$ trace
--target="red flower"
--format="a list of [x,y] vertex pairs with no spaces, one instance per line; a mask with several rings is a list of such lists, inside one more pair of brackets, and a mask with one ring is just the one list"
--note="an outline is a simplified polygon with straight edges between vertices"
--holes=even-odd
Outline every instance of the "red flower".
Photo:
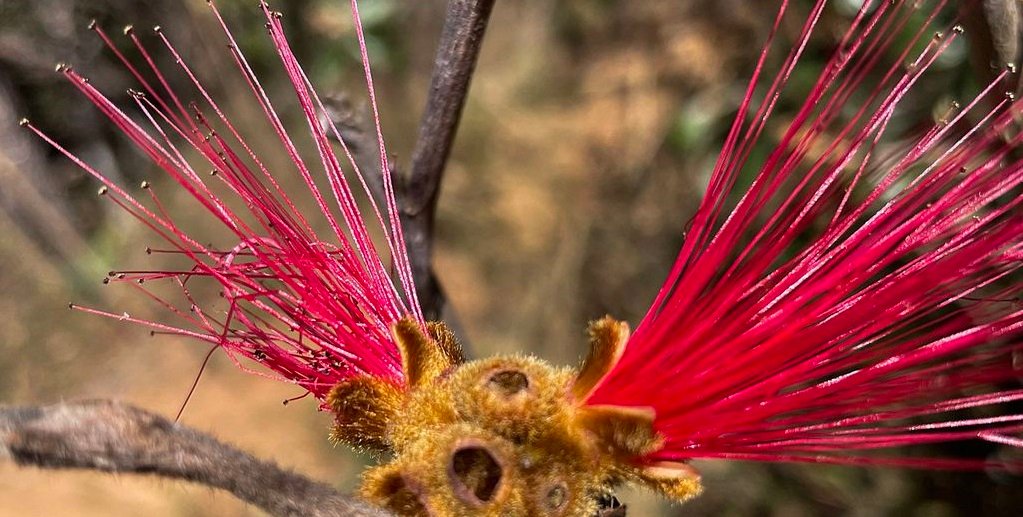
[[[388,172],[383,173],[388,205],[381,210],[373,203],[373,218],[368,220],[359,212],[353,187],[343,167],[359,181],[355,188],[368,189],[362,174],[344,143],[339,154],[332,146],[327,134],[343,142],[333,122],[323,128],[324,108],[286,42],[278,15],[261,3],[272,40],[295,91],[319,154],[319,164],[303,159],[214,4],[209,4],[224,30],[235,64],[251,89],[251,98],[260,106],[307,189],[319,210],[315,217],[298,209],[293,197],[277,183],[284,173],[270,171],[181,58],[171,41],[157,27],[155,33],[205,103],[183,103],[131,27],[124,30],[148,66],[151,81],[123,55],[99,26],[90,26],[141,83],[141,91],[131,91],[143,121],[126,114],[74,69],[61,65],[57,69],[153,161],[232,233],[238,244],[225,250],[205,246],[185,233],[165,211],[154,189],[142,184],[151,202],[147,205],[25,122],[30,128],[104,184],[101,192],[156,232],[170,247],[162,252],[185,255],[194,265],[181,271],[112,272],[110,281],[130,282],[185,321],[177,327],[83,307],[79,309],[146,325],[158,331],[188,336],[219,345],[233,357],[240,355],[264,364],[284,380],[298,384],[322,400],[337,382],[361,373],[403,382],[400,359],[390,334],[392,324],[410,314],[422,323]],[[217,282],[229,304],[226,314],[199,306],[188,291],[196,276]],[[149,291],[144,282],[166,280],[178,283],[189,310],[183,310]],[[393,283],[381,254],[369,236],[372,223],[383,229],[398,281]],[[357,6],[352,4],[371,100],[373,88]],[[214,184],[226,186],[234,199],[222,198]],[[325,222],[331,231],[319,236],[314,227]],[[386,150],[380,138],[380,156],[385,164]],[[188,160],[188,152],[199,153],[201,160]],[[379,138],[380,128],[374,100],[374,118]],[[325,175],[327,188],[316,181]],[[245,210],[234,208],[240,200]]]
[[[983,461],[865,455],[869,449],[977,438],[1022,446],[1023,415],[1009,403],[1023,399],[1020,387],[1023,315],[1018,303],[1023,229],[1022,163],[1013,152],[1021,137],[1011,129],[1021,107],[999,87],[1008,70],[967,105],[897,150],[881,147],[887,127],[905,97],[938,56],[962,31],[957,25],[934,36],[919,54],[911,55],[912,45],[931,37],[929,29],[944,3],[926,9],[927,23],[916,29],[909,45],[897,39],[919,11],[914,2],[866,2],[777,145],[763,163],[749,163],[751,149],[758,142],[825,6],[818,1],[779,74],[764,77],[765,49],[671,273],[617,365],[587,402],[655,408],[655,426],[668,442],[649,459],[723,458],[933,467],[980,467]],[[882,64],[884,55],[902,52],[895,65]],[[754,168],[752,183],[744,184],[739,173]],[[980,419],[964,409],[991,409]]]

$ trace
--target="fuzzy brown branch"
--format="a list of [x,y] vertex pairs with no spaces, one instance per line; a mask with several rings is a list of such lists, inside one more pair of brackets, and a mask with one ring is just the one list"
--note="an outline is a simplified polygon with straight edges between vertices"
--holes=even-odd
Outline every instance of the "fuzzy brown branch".
[[409,256],[416,285],[418,298],[428,319],[439,319],[447,300],[432,268],[435,212],[441,183],[457,130],[487,25],[495,0],[450,0],[433,69],[429,92],[408,171],[398,175],[398,198]]
[[61,469],[93,469],[107,472],[148,474],[189,481],[225,490],[275,516],[332,516],[385,517],[391,514],[339,493],[331,487],[261,460],[197,431],[171,422],[163,417],[123,404],[107,401],[89,401],[41,407],[0,407],[0,458],[8,457],[19,465]]

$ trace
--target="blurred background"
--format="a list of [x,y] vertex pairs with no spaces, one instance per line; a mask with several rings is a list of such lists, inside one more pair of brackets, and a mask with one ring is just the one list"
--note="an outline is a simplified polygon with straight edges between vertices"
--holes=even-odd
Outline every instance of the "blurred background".
[[[574,364],[583,352],[585,322],[608,313],[637,323],[681,244],[682,226],[694,210],[778,2],[737,0],[498,0],[440,200],[436,264],[454,311],[475,356],[529,350],[558,363]],[[130,289],[100,283],[108,270],[154,266],[145,247],[157,243],[153,235],[95,195],[97,184],[16,125],[24,115],[89,162],[130,186],[144,180],[162,184],[157,172],[52,70],[55,62],[68,62],[125,105],[132,80],[85,25],[93,18],[115,36],[127,22],[146,28],[159,24],[242,126],[262,116],[235,72],[222,35],[203,0],[0,0],[0,404],[36,404],[68,399],[117,398],[171,417],[178,410],[208,349],[201,345],[67,310],[69,301],[145,316],[157,313]],[[1017,515],[1023,506],[1023,482],[982,473],[933,473],[891,469],[697,462],[709,490],[684,508],[667,506],[639,491],[620,494],[634,515],[922,516]],[[366,459],[327,442],[329,419],[310,398],[282,405],[299,390],[238,371],[226,357],[215,353],[181,422],[319,479],[349,490]],[[227,495],[180,483],[82,472],[23,471],[0,462],[0,516],[260,515]],[[390,152],[404,165],[411,150],[443,15],[444,1],[364,0],[362,6]],[[293,47],[323,95],[346,96],[357,111],[365,106],[352,23],[342,0],[279,0]],[[943,57],[898,118],[901,132],[932,123],[952,100],[974,90],[985,67],[971,66],[969,44],[961,41]],[[221,0],[218,4],[272,96],[280,99],[285,118],[299,133],[304,123],[289,103],[292,97],[253,0]],[[837,0],[830,6],[783,107],[792,111],[858,6],[857,0]],[[266,156],[283,154],[272,134],[263,130],[252,143]],[[809,1],[799,0],[782,30],[790,38],[800,26]],[[975,454],[1002,454],[993,445]],[[784,115],[768,131],[781,131]],[[142,37],[157,46],[147,29]]]

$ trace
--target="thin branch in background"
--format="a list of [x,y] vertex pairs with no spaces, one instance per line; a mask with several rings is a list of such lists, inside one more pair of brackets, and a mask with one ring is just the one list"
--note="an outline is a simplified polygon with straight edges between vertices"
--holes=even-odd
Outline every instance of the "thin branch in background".
[[194,482],[208,487],[222,489],[274,516],[296,516],[329,517],[333,516],[386,517],[391,514],[338,492],[331,487],[261,460],[199,432],[138,408],[110,401],[90,401],[41,407],[0,407],[0,458],[9,457],[19,465],[58,469],[93,469],[107,472],[148,474]]
[[[1012,69],[1020,67],[1020,44],[1023,37],[1023,25],[1020,18],[1021,7],[1018,0],[963,0],[960,5],[959,16],[969,32],[978,36],[970,39],[970,49],[973,66],[984,81],[992,80],[1005,67]],[[1018,74],[1014,74],[1010,79],[1009,89],[1019,92],[1020,87]]]
[[432,320],[440,319],[446,302],[446,298],[432,268],[435,214],[441,183],[463,110],[470,83],[478,58],[487,25],[495,0],[449,0],[444,25],[434,64],[428,96],[408,171],[398,174],[397,192],[406,244],[418,295],[425,317]]
[[983,12],[988,25],[991,44],[996,58],[991,61],[999,67],[1010,64],[1018,65],[1020,37],[1020,21],[1018,0],[982,0]]
[[[458,327],[449,311],[442,319],[446,303],[446,297],[432,269],[435,213],[446,164],[451,151],[481,47],[484,35],[495,0],[451,0],[447,6],[445,20],[432,71],[429,91],[408,171],[396,170],[393,163],[389,165],[396,180],[396,194],[417,292],[424,314],[428,320],[444,320],[451,326]],[[367,171],[380,171],[375,134],[367,129],[366,113],[361,113],[344,94],[334,94],[327,99],[328,116],[337,127],[360,168]],[[378,204],[384,204],[385,196],[381,174],[367,174],[367,183]]]

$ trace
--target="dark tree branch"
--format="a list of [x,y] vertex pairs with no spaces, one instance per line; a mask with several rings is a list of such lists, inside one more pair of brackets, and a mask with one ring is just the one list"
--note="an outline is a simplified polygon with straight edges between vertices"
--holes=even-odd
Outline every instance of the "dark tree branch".
[[[428,320],[440,320],[445,307],[446,297],[432,269],[432,257],[435,213],[442,179],[459,123],[485,31],[495,0],[449,0],[444,25],[433,67],[429,92],[408,171],[398,171],[393,163],[389,165],[396,184],[396,194],[419,301]],[[378,205],[383,205],[385,198],[375,132],[366,129],[366,115],[355,108],[344,95],[333,95],[326,100],[327,116],[338,127],[360,170],[378,172],[366,175],[368,188]],[[458,326],[448,314],[448,325]]]
[[1020,36],[1020,21],[1018,0],[982,0],[983,13],[989,29],[990,43],[995,57],[991,62],[1000,68],[1010,64],[1018,64]]
[[[974,67],[985,82],[991,80],[1006,67],[1015,68],[1020,66],[1020,44],[1023,37],[1023,23],[1020,18],[1021,12],[1020,0],[962,0],[960,4],[959,15],[970,36],[971,59]],[[1019,76],[1011,76],[1007,85],[1009,89],[1019,91]]]
[[173,423],[162,417],[130,406],[108,401],[92,401],[40,407],[0,407],[0,458],[9,457],[17,464],[49,468],[71,468],[92,469],[109,472],[149,474],[189,481],[225,490],[275,516],[334,516],[385,517],[392,514],[340,494],[330,487],[256,458],[192,429]]
[[406,174],[398,174],[398,198],[407,247],[418,296],[426,317],[431,320],[440,318],[446,299],[432,268],[435,212],[442,179],[458,126],[487,25],[495,0],[450,0],[438,49],[435,59],[427,102],[420,124],[409,170]]

